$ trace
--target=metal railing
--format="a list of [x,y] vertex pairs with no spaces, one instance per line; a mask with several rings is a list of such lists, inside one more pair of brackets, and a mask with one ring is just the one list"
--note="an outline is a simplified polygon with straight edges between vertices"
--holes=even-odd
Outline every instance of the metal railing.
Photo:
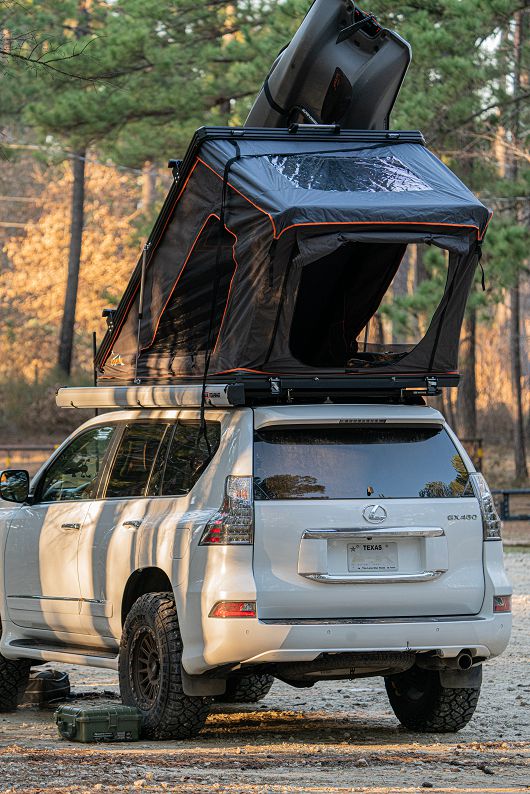
[[[492,492],[500,517],[504,521],[530,521],[530,489],[494,489]],[[524,506],[529,512],[512,512],[511,498],[523,501]]]
[[11,468],[25,468],[29,470],[31,474],[35,473],[40,466],[50,455],[58,445],[50,444],[35,445],[27,444],[0,444],[0,469]]

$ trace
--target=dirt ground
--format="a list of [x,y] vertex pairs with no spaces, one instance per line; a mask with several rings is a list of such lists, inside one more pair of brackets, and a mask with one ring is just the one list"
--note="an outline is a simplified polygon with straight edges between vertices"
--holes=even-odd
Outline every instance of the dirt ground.
[[[502,658],[485,665],[482,692],[475,718],[461,733],[453,735],[418,735],[401,729],[389,707],[381,678],[318,684],[313,689],[297,690],[277,681],[266,699],[256,706],[215,708],[198,740],[182,742],[143,742],[123,744],[83,745],[58,739],[52,712],[25,705],[16,714],[0,717],[0,792],[67,794],[90,792],[230,792],[234,794],[286,792],[369,792],[373,794],[395,794],[429,789],[435,792],[530,792],[530,553],[517,547],[507,553],[507,565],[514,587],[514,629],[510,646]],[[105,691],[118,694],[116,675],[109,671],[53,665],[69,672],[74,692],[94,695],[82,703],[105,703]]]

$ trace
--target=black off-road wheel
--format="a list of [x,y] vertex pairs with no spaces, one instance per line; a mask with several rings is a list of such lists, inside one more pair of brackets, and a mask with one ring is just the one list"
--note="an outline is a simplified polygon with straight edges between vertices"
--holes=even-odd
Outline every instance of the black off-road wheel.
[[391,706],[396,716],[403,726],[413,731],[420,732],[448,733],[457,732],[467,725],[475,711],[480,693],[480,688],[450,688],[442,686],[438,672],[422,669],[415,666],[405,672],[385,678],[386,689]]
[[28,660],[13,660],[7,659],[0,655],[0,712],[10,712],[15,710],[22,700],[28,683],[31,664]]
[[174,599],[172,593],[149,593],[141,597],[135,602],[126,619],[121,640],[119,658],[119,676],[121,696],[124,704],[137,707],[143,715],[143,734],[146,738],[161,739],[182,739],[195,737],[203,726],[207,717],[211,699],[186,695],[183,690],[181,675],[182,645]]
[[274,677],[267,674],[253,674],[242,677],[229,679],[227,683],[226,693],[215,697],[215,702],[228,704],[231,703],[255,703],[263,699],[269,692],[274,682]]

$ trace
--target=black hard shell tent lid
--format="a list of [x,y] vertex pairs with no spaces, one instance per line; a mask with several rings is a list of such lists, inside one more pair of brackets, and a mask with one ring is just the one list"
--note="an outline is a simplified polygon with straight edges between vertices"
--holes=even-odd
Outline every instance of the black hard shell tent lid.
[[[203,128],[196,135],[149,240],[147,256],[137,266],[95,360],[100,384],[165,383],[210,379],[239,382],[247,378],[332,378],[359,384],[368,382],[404,387],[436,376],[439,385],[455,385],[460,326],[490,213],[441,161],[426,149],[420,133],[375,131],[343,132],[310,127],[287,130]],[[425,242],[449,251],[446,289],[424,337],[414,347],[384,349],[378,355],[359,342],[364,328],[377,310],[397,270],[407,244]]]
[[245,126],[287,128],[292,122],[337,123],[344,129],[388,129],[389,117],[411,59],[411,49],[409,44],[395,32],[381,26],[373,16],[360,10],[352,0],[315,0],[290,43],[278,55],[251,109]]

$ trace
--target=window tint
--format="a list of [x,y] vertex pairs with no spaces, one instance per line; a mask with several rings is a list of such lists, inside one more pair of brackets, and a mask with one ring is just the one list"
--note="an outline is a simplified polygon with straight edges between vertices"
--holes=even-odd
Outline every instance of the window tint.
[[149,494],[155,496],[177,496],[187,494],[198,480],[208,465],[219,445],[220,439],[220,424],[216,422],[207,422],[208,444],[203,433],[199,433],[199,422],[190,422],[182,421],[175,424],[172,432],[168,433],[164,441],[167,451],[167,455],[162,455],[162,447],[158,459],[157,466],[151,478],[149,488]]
[[135,423],[125,427],[111,471],[106,491],[106,497],[128,497],[145,495],[146,488],[159,446],[168,425],[154,422]]
[[98,474],[115,429],[115,426],[99,426],[90,429],[73,440],[70,444],[51,465],[45,474],[39,488],[39,499],[44,502],[57,501],[83,500],[95,498]]
[[363,427],[300,428],[273,428],[257,432],[255,436],[255,496],[256,500],[273,499],[352,499],[372,497],[377,498],[433,498],[471,495],[466,489],[468,474],[461,458],[447,433],[439,428],[417,427]]

